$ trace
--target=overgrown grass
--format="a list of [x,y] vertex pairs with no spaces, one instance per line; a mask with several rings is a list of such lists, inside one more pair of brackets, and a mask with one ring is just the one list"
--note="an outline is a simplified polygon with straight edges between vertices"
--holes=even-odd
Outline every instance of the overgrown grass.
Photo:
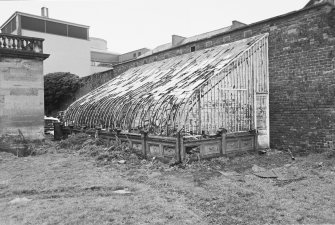
[[60,141],[58,145],[59,148],[67,149],[78,150],[83,147],[84,144],[88,144],[87,142],[88,140],[90,144],[94,142],[94,141],[91,137],[91,136],[85,133],[78,133],[80,134],[75,134],[69,135],[69,137],[67,139],[63,140]]
[[143,157],[137,153],[126,143],[121,143],[118,139],[117,141],[109,142],[106,140],[98,138],[95,138],[87,134],[83,133],[74,134],[70,135],[67,139],[63,140],[58,143],[58,149],[62,149],[66,151],[74,152],[78,152],[82,156],[95,158],[99,164],[103,163],[107,163],[114,160],[125,160],[129,161],[134,162],[140,159],[143,159]]

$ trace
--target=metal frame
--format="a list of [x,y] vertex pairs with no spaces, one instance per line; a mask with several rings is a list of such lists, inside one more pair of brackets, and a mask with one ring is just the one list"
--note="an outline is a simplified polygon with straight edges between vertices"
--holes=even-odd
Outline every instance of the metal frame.
[[[98,124],[111,129],[119,128],[125,132],[136,130],[146,129],[150,134],[166,136],[174,136],[179,132],[194,135],[214,135],[220,128],[224,128],[230,133],[246,132],[257,129],[257,96],[261,94],[266,96],[267,106],[268,104],[268,34],[266,34],[243,40],[243,44],[250,46],[239,49],[239,42],[224,45],[226,49],[225,55],[234,55],[225,65],[218,68],[211,66],[199,69],[198,64],[190,60],[184,55],[176,57],[183,66],[177,68],[178,75],[194,70],[195,72],[186,78],[192,81],[186,81],[184,77],[178,84],[172,75],[176,73],[176,68],[172,68],[162,76],[163,71],[157,72],[157,80],[150,82],[145,82],[145,74],[138,80],[124,80],[121,82],[128,82],[129,90],[121,92],[126,94],[117,94],[111,89],[121,84],[120,79],[116,78],[94,90],[71,105],[67,110],[65,116],[66,121],[79,126],[84,124],[92,128]],[[157,83],[169,82],[179,87],[157,93]],[[206,60],[205,51],[213,51],[216,55],[216,46],[209,50],[202,50],[203,54],[195,52],[186,55],[191,58],[197,56],[200,62]],[[126,72],[135,74],[152,69],[153,65],[147,64],[137,68],[133,68]],[[166,59],[163,66],[157,62],[151,64],[167,68],[173,64],[172,59]],[[136,82],[141,88],[133,88],[131,82]],[[171,80],[159,80],[165,78]],[[150,92],[142,92],[146,89]]]

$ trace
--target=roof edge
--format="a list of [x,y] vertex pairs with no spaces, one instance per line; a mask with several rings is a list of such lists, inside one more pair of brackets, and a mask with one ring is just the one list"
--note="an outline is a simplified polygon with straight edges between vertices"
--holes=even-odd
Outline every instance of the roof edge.
[[[280,19],[297,14],[310,10],[316,8],[321,8],[327,5],[328,6],[334,7],[331,3],[327,2],[316,5],[313,5],[308,7],[297,10],[273,17],[259,21],[255,22],[240,28],[238,28],[234,30],[226,32],[225,34],[228,34],[236,31],[241,30],[248,28],[264,23],[274,20]],[[216,35],[212,37],[215,37],[220,35]]]
[[[330,6],[334,8],[335,8],[332,4],[328,2],[324,2],[319,4],[304,8],[284,14],[266,19],[264,20],[258,21],[245,26],[241,27],[225,32],[211,36],[212,37],[202,39],[202,41],[217,37],[223,35],[230,34],[234,32],[247,29],[260,24],[279,19],[283,18],[297,14],[316,8],[321,8],[325,6]],[[184,46],[198,42],[199,41],[195,41],[184,44],[178,45],[163,51],[157,52],[147,56],[142,57],[141,59],[145,59],[160,53],[166,52],[170,50],[176,49],[180,47]],[[121,63],[114,65],[116,66],[120,65],[134,61],[138,60],[136,59]]]
[[61,23],[69,25],[76,26],[89,29],[90,27],[90,26],[74,23],[62,20],[55,19],[47,17],[40,16],[27,13],[16,11],[16,12],[12,14],[12,15],[4,24],[0,26],[0,30],[1,29],[11,21],[11,19],[17,15],[20,15],[29,17],[33,17],[33,18],[46,20],[48,21]]
[[5,26],[17,15],[18,11],[14,12],[0,27],[1,30],[4,26]]

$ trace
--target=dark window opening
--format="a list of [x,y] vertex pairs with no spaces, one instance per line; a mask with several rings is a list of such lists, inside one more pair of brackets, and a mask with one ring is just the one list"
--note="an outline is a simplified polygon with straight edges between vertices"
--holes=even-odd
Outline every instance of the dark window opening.
[[11,23],[9,23],[1,29],[1,32],[6,34],[10,34],[12,32],[11,29],[12,31],[11,27]]
[[133,53],[133,58],[136,58],[136,53]]
[[[54,34],[64,36],[88,40],[88,32],[87,28],[84,28],[55,22],[42,20],[43,19],[38,19],[25,16],[21,16],[21,19],[22,29],[24,29],[46,33]],[[12,27],[16,28],[16,24],[13,26],[12,24]]]
[[141,54],[141,52],[138,52],[138,56],[142,55]]
[[48,21],[46,21],[46,33],[56,34],[58,35],[67,36],[67,26],[68,25],[59,23]]
[[78,27],[70,25],[68,25],[68,36],[71,37],[83,39],[87,40],[88,39],[88,35],[87,28]]
[[192,46],[191,48],[191,52],[194,52],[195,50],[195,46]]
[[21,23],[22,29],[25,29],[34,31],[45,32],[45,21],[43,20],[38,19],[24,16],[21,16]]

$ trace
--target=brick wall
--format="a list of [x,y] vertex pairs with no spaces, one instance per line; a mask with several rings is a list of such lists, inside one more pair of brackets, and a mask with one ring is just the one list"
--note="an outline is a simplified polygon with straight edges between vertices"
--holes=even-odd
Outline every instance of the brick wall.
[[105,83],[114,78],[114,73],[113,69],[93,74],[92,75],[80,78],[80,82],[81,84],[80,88],[76,91],[74,98],[70,98],[65,101],[62,102],[61,107],[57,109],[50,113],[50,115],[56,117],[59,111],[63,111],[67,109],[73,102],[81,97],[86,94]]
[[77,99],[86,94],[92,90],[100,86],[113,78],[114,78],[114,73],[113,69],[102,72],[93,74],[89,76],[84,77],[80,79],[81,85],[80,89],[79,89],[75,95],[76,99]]
[[148,57],[117,65],[113,68],[116,76],[132,67],[190,52],[191,46],[195,46],[197,50],[206,48],[206,42],[211,41],[213,46],[222,44],[262,33],[269,33],[269,65],[270,87],[270,132],[271,146],[277,148],[289,148],[302,151],[327,149],[332,148],[335,141],[335,73],[335,9],[329,4],[322,4],[263,21],[232,31],[228,33],[186,45],[177,47]]

